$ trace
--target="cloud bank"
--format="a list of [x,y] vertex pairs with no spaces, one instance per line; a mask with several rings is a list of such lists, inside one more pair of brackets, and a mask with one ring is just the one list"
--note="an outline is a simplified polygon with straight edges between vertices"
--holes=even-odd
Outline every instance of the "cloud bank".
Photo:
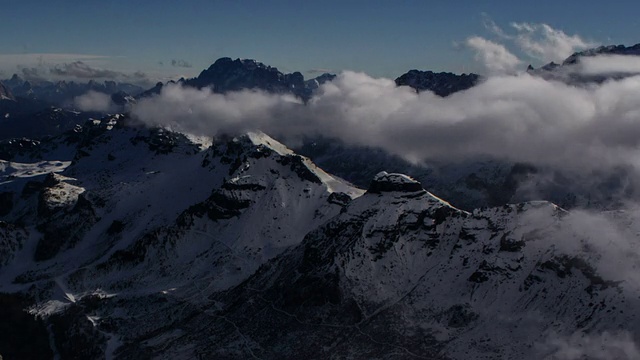
[[640,57],[636,56],[614,55],[599,55],[601,56],[585,57],[580,59],[579,68],[579,72],[586,75],[619,74],[623,75],[636,74],[640,74]]
[[640,77],[632,77],[595,86],[581,88],[524,74],[491,77],[474,88],[442,98],[428,92],[416,93],[407,87],[396,87],[392,79],[372,78],[364,73],[344,72],[333,81],[321,85],[316,95],[306,105],[287,95],[278,95],[255,91],[244,91],[225,94],[216,94],[207,89],[200,90],[167,84],[159,96],[142,100],[133,110],[133,115],[145,122],[154,125],[178,127],[185,131],[202,134],[237,133],[259,129],[274,136],[295,137],[314,134],[337,138],[348,144],[379,147],[413,162],[436,160],[454,161],[483,156],[527,163],[594,170],[620,166],[640,167],[640,98],[634,95],[640,91]]

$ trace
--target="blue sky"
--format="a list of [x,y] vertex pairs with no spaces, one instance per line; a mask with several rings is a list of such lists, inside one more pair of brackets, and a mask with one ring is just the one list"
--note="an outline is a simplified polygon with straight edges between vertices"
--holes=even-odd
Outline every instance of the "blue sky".
[[[5,76],[22,66],[43,67],[80,60],[97,67],[125,72],[143,71],[155,78],[194,76],[221,56],[253,58],[287,72],[298,70],[310,76],[314,69],[337,71],[346,69],[365,72],[374,76],[395,77],[412,68],[456,72],[482,71],[472,52],[461,44],[470,36],[496,37],[483,24],[487,16],[501,27],[508,28],[511,22],[545,23],[570,35],[577,34],[593,43],[630,45],[640,42],[640,27],[636,16],[640,11],[640,2],[620,0],[614,2],[541,0],[524,2],[497,0],[423,1],[253,1],[147,0],[125,1],[70,1],[2,0],[0,56],[0,70]],[[191,68],[171,66],[172,61],[191,64]],[[537,59],[529,59],[524,55],[524,62],[542,63]]]

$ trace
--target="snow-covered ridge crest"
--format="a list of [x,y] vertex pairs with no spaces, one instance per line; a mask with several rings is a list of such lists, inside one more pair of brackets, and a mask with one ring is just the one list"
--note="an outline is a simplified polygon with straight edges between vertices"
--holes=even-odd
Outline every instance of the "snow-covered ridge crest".
[[283,144],[274,139],[266,134],[260,131],[252,131],[245,134],[253,144],[257,146],[262,145],[269,147],[280,155],[290,155],[295,153]]
[[286,146],[268,135],[260,131],[250,131],[245,136],[256,146],[264,146],[274,151],[281,156],[291,156],[301,159],[301,163],[323,183],[327,186],[327,191],[331,193],[338,193],[340,192],[348,194],[351,198],[355,198],[364,194],[364,190],[359,189],[349,184],[344,180],[329,174],[317,166],[308,158],[297,154]]
[[385,170],[377,174],[372,181],[368,191],[374,193],[395,191],[406,192],[424,191],[422,186],[419,182],[407,175],[396,173],[387,173]]
[[460,209],[457,209],[449,203],[424,189],[421,183],[408,175],[397,173],[388,173],[385,171],[381,171],[372,180],[367,193],[372,194],[380,194],[385,193],[398,194],[402,196],[412,196],[410,197],[425,195],[431,200],[435,202],[458,211]]
[[0,175],[6,174],[6,216],[0,219],[9,222],[28,214],[23,220],[29,229],[36,227],[28,238],[18,241],[5,256],[7,264],[0,277],[0,287],[5,291],[21,291],[35,283],[46,285],[47,289],[65,289],[61,292],[51,291],[41,292],[38,306],[54,300],[67,304],[71,297],[81,301],[101,288],[122,298],[158,293],[179,300],[203,286],[210,292],[236,285],[254,272],[260,265],[300,242],[307,233],[339,213],[351,200],[365,192],[323,171],[306,158],[297,154],[264,133],[254,132],[234,137],[200,138],[162,128],[148,128],[135,123],[125,116],[116,115],[100,120],[92,120],[65,133],[27,146],[7,144],[7,159],[0,163]]

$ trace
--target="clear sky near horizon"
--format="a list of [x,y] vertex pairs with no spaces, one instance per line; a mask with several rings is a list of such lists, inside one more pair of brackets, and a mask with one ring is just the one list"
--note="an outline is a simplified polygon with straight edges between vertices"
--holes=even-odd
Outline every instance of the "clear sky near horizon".
[[338,72],[345,69],[365,72],[374,76],[395,77],[410,69],[461,72],[483,72],[471,51],[460,44],[473,35],[488,37],[495,36],[485,27],[487,18],[507,29],[512,22],[537,24],[544,23],[597,44],[634,44],[640,42],[640,2],[625,0],[606,2],[593,0],[573,1],[544,0],[521,2],[508,0],[410,1],[270,1],[140,0],[84,1],[0,0],[2,10],[0,32],[4,35],[0,45],[0,78],[24,68],[50,68],[81,60],[93,67],[127,73],[141,72],[155,79],[195,76],[219,57],[252,58],[287,72],[302,71],[306,76],[325,71]]

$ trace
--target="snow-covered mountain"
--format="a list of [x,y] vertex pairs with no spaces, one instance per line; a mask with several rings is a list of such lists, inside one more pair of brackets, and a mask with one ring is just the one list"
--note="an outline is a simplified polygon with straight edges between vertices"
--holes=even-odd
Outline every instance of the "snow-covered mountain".
[[[103,298],[136,299],[142,304],[159,294],[173,294],[185,301],[206,288],[208,292],[220,291],[236,285],[252,274],[260,265],[301,241],[306,233],[340,212],[347,203],[361,191],[326,173],[264,134],[255,133],[237,138],[211,140],[191,139],[179,133],[126,126],[124,116],[116,116],[93,122],[52,139],[40,142],[13,141],[4,145],[5,160],[0,163],[1,211],[3,249],[0,270],[0,292],[28,294],[33,301],[30,308],[33,314],[57,316],[75,315],[82,300]],[[122,334],[99,330],[105,336],[85,339],[92,344],[85,350],[94,355],[108,353]],[[61,356],[75,351],[72,343],[56,344]],[[52,335],[71,339],[82,334],[58,334]],[[84,313],[82,321],[89,321]],[[159,326],[166,326],[166,318]]]
[[[567,225],[570,214],[550,203],[541,202],[512,205],[469,213],[458,210],[422,189],[419,183],[403,175],[382,173],[376,176],[367,193],[350,203],[339,215],[307,234],[302,243],[264,265],[249,279],[226,291],[212,293],[205,285],[193,292],[191,302],[185,304],[169,294],[158,305],[137,310],[146,318],[159,313],[176,321],[169,328],[156,325],[133,339],[118,354],[123,358],[152,357],[175,358],[357,358],[534,359],[549,358],[561,351],[554,340],[579,336],[582,331],[594,334],[619,333],[622,329],[636,335],[637,283],[624,283],[601,274],[601,255],[586,248],[572,252],[558,242],[562,236],[572,236]],[[127,329],[135,328],[134,320],[125,316],[119,319]],[[632,358],[622,352],[619,358]],[[172,307],[183,306],[177,313]]]
[[[197,137],[166,129],[148,127],[123,114],[105,116],[46,107],[40,121],[19,126],[17,111],[0,122],[0,163],[0,327],[0,354],[6,358],[109,359],[241,359],[250,358],[273,359],[409,359],[639,359],[636,344],[640,339],[638,257],[640,226],[633,211],[588,212],[563,208],[585,199],[570,198],[557,205],[546,201],[516,201],[529,198],[521,192],[542,169],[481,159],[463,163],[414,165],[375,149],[349,147],[330,139],[307,139],[295,152],[264,133],[254,132],[239,136]],[[181,81],[186,86],[211,87],[220,92],[250,88],[307,96],[323,82],[334,79],[329,73],[310,81],[251,60],[221,59],[197,78]],[[464,89],[443,80],[456,75],[409,71],[400,84],[441,93]],[[534,187],[535,193],[561,200],[576,185],[559,173],[545,193]],[[112,101],[126,107],[137,101],[125,93],[114,93]],[[29,139],[30,124],[47,136]],[[596,186],[581,190],[600,189],[606,198],[611,187]],[[161,83],[144,95],[151,96],[162,89]],[[610,175],[619,180],[624,172]]]
[[457,207],[469,211],[476,208],[500,206],[506,203],[513,203],[541,199],[549,200],[564,208],[585,208],[606,209],[619,208],[623,201],[638,198],[637,191],[628,179],[634,177],[631,169],[619,168],[610,174],[594,173],[582,174],[568,173],[561,169],[502,161],[490,158],[473,158],[459,162],[438,162],[434,161],[424,164],[413,164],[397,156],[390,155],[382,150],[370,147],[351,146],[330,138],[314,137],[291,145],[296,152],[308,157],[325,170],[361,187],[366,187],[376,173],[383,170],[407,174],[415,178],[433,193],[447,200]]
[[[548,202],[531,202],[465,212],[424,190],[421,184],[408,176],[382,172],[374,176],[366,193],[329,174],[261,132],[213,139],[196,138],[164,129],[146,129],[122,114],[89,122],[62,135],[41,141],[15,140],[3,144],[0,171],[0,290],[11,309],[26,309],[6,325],[40,345],[24,351],[24,342],[0,343],[2,354],[36,353],[65,358],[318,358],[534,359],[553,358],[560,346],[554,340],[590,336],[637,336],[638,281],[611,265],[598,245],[600,234],[581,230],[579,216]],[[602,216],[636,238],[639,232],[631,214],[609,213]],[[624,269],[636,267],[639,259],[628,253]]]

